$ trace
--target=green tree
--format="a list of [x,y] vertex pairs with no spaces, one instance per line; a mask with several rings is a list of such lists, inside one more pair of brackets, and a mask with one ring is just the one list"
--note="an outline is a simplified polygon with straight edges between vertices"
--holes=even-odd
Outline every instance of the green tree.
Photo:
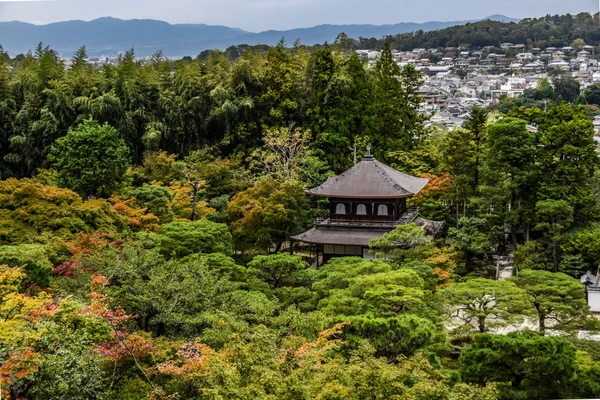
[[192,153],[184,159],[186,163],[195,165],[197,175],[204,181],[203,188],[202,197],[206,199],[211,199],[225,196],[228,198],[242,189],[247,188],[250,176],[244,176],[240,168],[239,162],[235,159],[219,157],[214,153],[214,149],[210,148],[206,148]]
[[311,125],[316,132],[320,132],[325,125],[329,113],[325,105],[328,87],[334,75],[336,68],[333,52],[327,43],[322,48],[316,49],[312,52],[308,61],[307,75],[307,79],[310,90],[310,100],[311,106],[307,112],[307,114],[312,121]]
[[319,309],[343,316],[369,314],[390,317],[405,313],[419,313],[425,306],[425,295],[423,279],[414,271],[405,269],[395,271],[367,274],[348,279],[347,287],[339,290],[331,290],[329,294],[319,302]]
[[249,272],[254,274],[261,280],[269,284],[274,289],[284,286],[294,286],[297,280],[296,273],[304,270],[308,267],[308,263],[304,262],[300,256],[285,254],[273,254],[275,255],[257,256],[248,264]]
[[485,219],[474,217],[462,217],[458,222],[458,228],[450,228],[447,235],[452,239],[454,247],[458,250],[464,252],[466,256],[466,267],[469,271],[473,266],[473,260],[476,258],[483,258],[491,254],[497,246],[493,229]]
[[474,191],[476,191],[479,185],[479,171],[481,167],[481,162],[483,155],[484,146],[486,142],[486,128],[488,117],[488,112],[484,109],[478,106],[474,106],[471,110],[466,122],[464,128],[471,133],[472,140],[475,145],[475,157],[473,169],[474,175],[472,183]]
[[562,247],[564,251],[570,255],[581,255],[591,270],[597,268],[600,257],[600,226],[593,224],[591,226],[577,230],[571,233]]
[[369,242],[369,247],[375,254],[400,262],[404,262],[416,259],[426,250],[429,248],[433,240],[433,237],[427,235],[425,230],[414,224],[399,225],[392,231],[385,234],[380,238],[374,239]]
[[538,81],[538,83],[536,87],[537,94],[539,98],[539,100],[551,99],[551,100],[555,98],[556,96],[553,88],[550,82],[547,77],[546,79],[545,77]]
[[449,131],[444,142],[443,153],[443,166],[453,176],[453,187],[455,191],[456,202],[462,202],[466,205],[468,198],[475,194],[476,181],[477,177],[477,161],[479,155],[477,151],[477,144],[473,138],[473,134],[469,131],[465,129],[454,129]]
[[321,132],[317,132],[313,146],[320,158],[326,160],[329,165],[335,172],[340,173],[352,166],[353,158],[350,154],[353,150],[359,155],[367,147],[371,132],[372,118],[372,96],[374,82],[363,64],[354,52],[347,62],[344,69],[333,76],[326,93],[325,102],[329,115],[326,122],[326,126]]
[[28,175],[33,173],[36,169],[47,165],[48,154],[54,141],[65,134],[74,121],[72,98],[72,88],[63,80],[64,74],[64,67],[56,52],[40,43],[36,49],[35,54],[28,54],[25,58],[22,69],[15,76],[12,92],[16,95],[14,99],[18,108],[11,125],[10,138],[10,152],[3,157],[14,166],[15,173]]
[[600,84],[596,83],[586,87],[586,88],[583,93],[583,98],[587,104],[600,105]]
[[573,207],[567,201],[561,200],[544,200],[536,203],[536,216],[538,222],[534,229],[543,232],[551,244],[552,250],[552,256],[554,272],[558,272],[560,246],[566,238],[566,232],[573,221]]
[[537,157],[537,144],[535,136],[527,130],[527,121],[508,117],[496,122],[488,127],[488,150],[486,162],[485,182],[483,205],[494,209],[498,223],[506,226],[511,234],[512,243],[516,246],[518,243],[516,231],[520,228],[526,231],[533,218],[535,203],[537,177],[537,169],[535,165]]
[[540,270],[551,269],[550,262],[545,255],[543,246],[535,240],[531,240],[521,245],[512,252],[513,260],[517,275],[521,272],[518,271],[534,269],[535,270]]
[[157,216],[161,219],[161,222],[171,222],[173,214],[169,206],[171,200],[171,196],[169,192],[165,187],[157,185],[147,185],[135,188],[128,192],[128,196],[135,198],[135,205],[141,208],[145,208],[149,212]]
[[0,45],[0,136],[0,179],[5,179],[13,175],[13,166],[10,161],[10,137],[12,134],[12,125],[17,113],[17,104],[10,90],[11,77],[8,66],[10,58]]
[[502,398],[510,399],[519,398],[533,399],[550,398],[561,398],[575,377],[577,370],[575,355],[576,350],[574,345],[560,338],[550,337],[542,337],[532,332],[519,332],[506,335],[498,335],[480,334],[475,336],[473,344],[467,346],[462,350],[460,358],[460,372],[464,381],[471,383],[483,384],[497,382],[502,394]]
[[523,321],[525,316],[531,315],[532,309],[526,291],[520,288],[512,282],[506,281],[498,281],[481,278],[475,278],[443,289],[438,293],[444,308],[444,313],[449,319],[450,323],[460,328],[469,330],[476,329],[480,334],[497,328],[503,327]]
[[71,68],[75,69],[82,68],[86,65],[87,65],[88,58],[87,49],[85,45],[77,49],[73,55],[72,60],[71,58],[72,64]]
[[375,154],[380,154],[383,160],[387,160],[387,152],[410,149],[422,138],[424,129],[423,123],[424,119],[418,112],[420,101],[417,91],[421,83],[421,76],[411,65],[401,69],[394,60],[388,43],[386,43],[374,68],[375,84],[373,95],[374,124],[372,137]]
[[379,357],[386,357],[389,362],[393,362],[400,356],[411,356],[421,349],[444,342],[445,336],[438,326],[431,320],[414,315],[407,314],[389,318],[366,316],[345,317],[351,323],[345,330],[346,334],[359,336],[368,340],[376,349],[375,355]]
[[357,257],[345,257],[341,258],[333,258],[320,269],[318,279],[313,286],[313,290],[317,292],[320,297],[327,296],[332,290],[339,289],[344,289],[348,287],[352,279],[364,275],[388,272],[392,271],[392,267],[390,263],[380,260],[367,260]]
[[279,126],[286,125],[296,120],[301,111],[299,102],[300,98],[299,80],[306,65],[295,65],[294,58],[284,49],[283,42],[271,48],[267,54],[264,72],[262,77],[264,92],[258,101],[268,110],[264,118],[264,124],[271,126]]
[[103,363],[99,356],[90,349],[82,339],[72,335],[73,343],[56,343],[57,347],[52,353],[44,357],[35,376],[35,383],[30,392],[30,399],[65,398],[79,400],[98,399],[108,383],[108,373],[103,367]]
[[42,287],[47,287],[50,283],[50,279],[53,265],[52,261],[57,261],[60,259],[55,251],[49,245],[35,244],[27,244],[23,243],[16,246],[0,246],[0,265],[7,265],[10,267],[22,267],[26,277],[22,284],[26,288],[33,284],[36,284]]
[[250,188],[237,194],[229,203],[228,213],[231,221],[232,232],[237,249],[244,249],[257,248],[263,251],[278,251],[289,236],[300,233],[306,223],[306,199],[300,185],[293,182],[278,182],[272,179],[267,179],[258,182]]
[[550,75],[556,96],[561,98],[568,102],[572,102],[576,100],[580,94],[580,84],[568,71],[564,71],[560,69],[555,68],[549,71],[549,75]]
[[[231,261],[219,255],[196,255],[182,259],[167,260],[157,249],[145,249],[141,243],[124,243],[123,245],[111,247],[82,258],[83,267],[92,269],[106,277],[109,283],[105,290],[111,298],[111,304],[122,308],[128,313],[137,315],[138,328],[158,335],[168,335],[180,337],[195,337],[209,326],[210,315],[242,308],[242,294],[236,296],[235,291],[247,286],[229,279],[229,271],[240,274],[232,265]],[[265,298],[265,308],[272,304]],[[233,315],[234,319],[244,317],[239,315]],[[254,292],[246,291],[249,295]]]
[[168,257],[180,258],[195,253],[218,253],[231,254],[232,250],[232,240],[228,228],[225,224],[220,224],[205,220],[190,222],[173,222],[162,225],[159,233],[150,235],[151,239],[156,242],[162,254]]
[[548,328],[560,331],[571,331],[592,326],[593,316],[589,310],[585,288],[579,281],[565,274],[546,271],[525,270],[520,272],[518,277],[512,278],[516,284],[527,292],[531,303],[535,309],[537,314],[539,333],[544,335]]
[[123,180],[124,174],[130,162],[128,148],[115,129],[106,124],[102,125],[92,120],[86,120],[75,129],[70,130],[66,136],[57,140],[49,155],[49,160],[57,171],[57,178],[62,185],[75,191],[85,198],[92,196],[110,196],[119,186]]
[[540,187],[539,194],[541,199],[566,200],[574,209],[574,217],[576,222],[581,223],[593,218],[597,211],[597,203],[594,198],[591,180],[598,165],[598,158],[593,137],[594,129],[584,109],[580,108],[574,108],[568,105],[558,105],[550,108],[540,123],[541,128],[539,154]]

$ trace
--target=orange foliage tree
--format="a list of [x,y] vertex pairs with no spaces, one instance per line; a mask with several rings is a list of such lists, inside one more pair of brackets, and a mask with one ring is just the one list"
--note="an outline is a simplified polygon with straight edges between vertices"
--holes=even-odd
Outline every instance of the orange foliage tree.
[[105,322],[111,327],[113,339],[112,340],[97,344],[96,348],[108,361],[114,364],[113,381],[114,383],[116,371],[126,363],[132,361],[148,383],[154,390],[154,386],[148,375],[144,369],[140,364],[139,360],[154,352],[154,348],[150,336],[140,333],[129,333],[126,328],[127,322],[136,317],[126,313],[121,307],[112,308],[109,304],[112,299],[104,293],[105,287],[109,285],[108,279],[102,275],[94,274],[91,279],[91,291],[90,296],[92,300],[90,305],[85,312],[85,314],[99,318]]

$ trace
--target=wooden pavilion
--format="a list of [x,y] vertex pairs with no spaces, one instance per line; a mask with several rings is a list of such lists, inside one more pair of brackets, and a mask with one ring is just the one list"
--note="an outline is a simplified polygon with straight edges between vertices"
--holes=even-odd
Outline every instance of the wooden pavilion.
[[340,175],[330,178],[320,186],[306,191],[306,195],[328,198],[330,206],[329,215],[318,219],[313,228],[299,235],[291,237],[291,240],[316,245],[317,267],[334,257],[357,256],[369,259],[374,257],[368,252],[370,240],[380,237],[401,225],[415,222],[427,229],[433,222],[435,230],[435,222],[420,219],[418,209],[408,209],[406,200],[418,194],[428,184],[428,179],[411,176],[398,171],[378,161],[371,155],[367,155],[353,167]]

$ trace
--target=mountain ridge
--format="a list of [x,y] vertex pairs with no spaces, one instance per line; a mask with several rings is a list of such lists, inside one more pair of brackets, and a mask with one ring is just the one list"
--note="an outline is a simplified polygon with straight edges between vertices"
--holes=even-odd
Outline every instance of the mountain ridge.
[[197,24],[171,24],[165,21],[150,19],[130,19],[126,20],[112,17],[102,17],[90,21],[72,20],[39,25],[18,21],[0,22],[0,43],[9,54],[13,55],[34,49],[39,42],[43,42],[64,56],[70,56],[76,49],[85,44],[90,55],[112,55],[134,47],[138,56],[147,56],[161,49],[165,55],[174,57],[188,55],[193,56],[207,49],[224,49],[229,46],[244,44],[252,45],[261,44],[273,45],[283,37],[290,41],[298,39],[303,43],[311,45],[317,43],[332,42],[339,33],[344,32],[350,37],[356,38],[360,36],[380,38],[384,36],[421,30],[428,31],[489,19],[507,22],[515,22],[519,20],[501,15],[494,15],[480,20],[456,21],[403,22],[395,24],[376,25],[370,24],[324,24],[308,27],[285,30],[268,30],[260,32],[251,32],[236,28],[219,25]]

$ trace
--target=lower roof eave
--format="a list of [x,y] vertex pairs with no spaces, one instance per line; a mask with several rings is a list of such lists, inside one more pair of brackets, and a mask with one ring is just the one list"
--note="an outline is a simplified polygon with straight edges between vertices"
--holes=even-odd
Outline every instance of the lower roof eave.
[[321,229],[313,228],[301,234],[289,238],[293,240],[311,244],[328,245],[342,245],[353,246],[368,247],[371,240],[382,237],[387,232],[383,231],[377,231],[357,230]]

